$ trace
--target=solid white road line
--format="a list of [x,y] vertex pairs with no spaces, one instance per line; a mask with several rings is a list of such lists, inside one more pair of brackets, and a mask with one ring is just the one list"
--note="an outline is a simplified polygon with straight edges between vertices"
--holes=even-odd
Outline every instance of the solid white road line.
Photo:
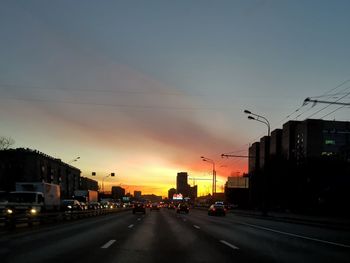
[[246,225],[255,228],[264,230],[281,234],[285,235],[299,238],[313,241],[327,244],[341,247],[350,248],[350,245],[328,241],[315,238],[308,237],[295,234],[287,232],[277,230],[269,228],[263,227],[256,225],[245,223],[241,223],[244,225]]
[[132,224],[127,227],[129,228],[133,228],[135,226]]
[[100,248],[105,249],[111,246],[116,240],[111,240],[109,241]]
[[201,228],[197,225],[193,225],[194,228],[199,229]]
[[224,244],[229,247],[233,249],[238,250],[239,248],[232,244],[224,240],[220,240],[221,243]]

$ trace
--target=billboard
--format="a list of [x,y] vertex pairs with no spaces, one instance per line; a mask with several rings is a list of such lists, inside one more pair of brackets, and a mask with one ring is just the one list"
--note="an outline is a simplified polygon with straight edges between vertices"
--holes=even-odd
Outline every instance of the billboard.
[[249,178],[247,177],[228,177],[227,183],[227,187],[230,188],[249,188]]
[[173,196],[173,200],[183,200],[183,196],[180,192],[179,194],[174,194]]

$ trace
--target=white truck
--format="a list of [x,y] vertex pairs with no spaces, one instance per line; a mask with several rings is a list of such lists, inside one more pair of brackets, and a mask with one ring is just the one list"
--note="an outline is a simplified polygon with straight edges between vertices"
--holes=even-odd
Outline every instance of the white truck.
[[93,202],[97,202],[98,200],[98,192],[93,190],[75,190],[74,193],[74,199],[78,200],[80,202],[88,203]]
[[17,221],[21,221],[26,220],[30,224],[34,219],[38,219],[44,213],[54,211],[59,211],[60,207],[60,186],[55,184],[37,182],[23,183],[16,183],[16,191],[10,192],[8,196],[8,202],[5,209],[5,216],[8,223],[12,224]]

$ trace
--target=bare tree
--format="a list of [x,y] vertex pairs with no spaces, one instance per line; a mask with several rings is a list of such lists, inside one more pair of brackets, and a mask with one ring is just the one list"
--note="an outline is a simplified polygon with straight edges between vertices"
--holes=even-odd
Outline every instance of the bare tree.
[[0,136],[0,150],[4,150],[8,149],[15,143],[14,139],[13,139],[10,137]]

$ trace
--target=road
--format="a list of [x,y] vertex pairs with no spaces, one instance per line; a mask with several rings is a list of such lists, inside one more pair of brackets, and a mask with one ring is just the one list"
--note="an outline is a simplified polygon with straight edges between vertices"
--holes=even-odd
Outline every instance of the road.
[[229,214],[225,217],[217,217],[207,216],[206,211],[196,210],[191,210],[189,214],[177,214],[172,210],[163,209],[159,212],[149,211],[144,215],[140,214],[133,215],[131,211],[62,223],[39,226],[29,229],[18,229],[13,232],[0,232],[0,256],[1,262],[88,262],[102,263],[117,262],[229,262],[349,262],[350,256],[350,231],[332,229],[260,219]]

